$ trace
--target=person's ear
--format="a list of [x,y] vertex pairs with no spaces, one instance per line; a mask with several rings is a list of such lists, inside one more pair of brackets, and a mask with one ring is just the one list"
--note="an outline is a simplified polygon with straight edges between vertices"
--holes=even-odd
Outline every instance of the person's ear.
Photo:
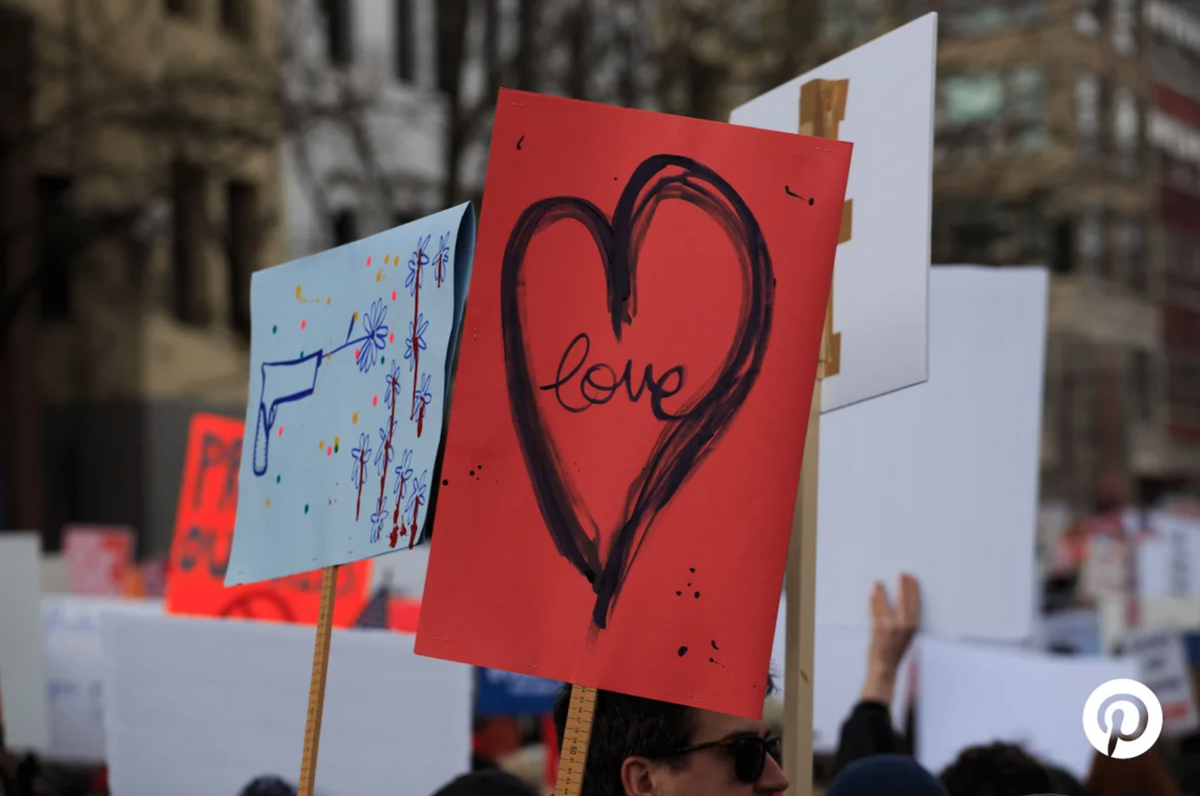
[[620,772],[621,780],[626,796],[657,796],[653,773],[655,768],[652,762],[647,758],[638,756],[630,756],[623,761]]

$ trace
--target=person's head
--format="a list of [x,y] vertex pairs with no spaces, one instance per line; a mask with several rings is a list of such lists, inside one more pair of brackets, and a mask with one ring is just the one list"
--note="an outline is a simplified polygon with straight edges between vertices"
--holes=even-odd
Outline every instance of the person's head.
[[1045,766],[1016,745],[996,742],[988,745],[974,746],[963,750],[955,761],[942,772],[941,781],[951,796],[1024,796],[1054,792],[1054,782]]
[[239,796],[296,796],[297,789],[282,779],[276,776],[261,776],[254,779],[243,788]]
[[[659,701],[600,690],[597,694],[581,796],[749,796],[756,793],[778,793],[789,786],[780,766],[781,753],[778,738],[769,734],[769,723]],[[570,685],[565,685],[553,712],[560,747],[562,743],[569,705]],[[768,681],[767,696],[773,692],[773,683]]]
[[1094,756],[1091,770],[1086,783],[1086,789],[1089,796],[1123,796],[1128,793],[1140,796],[1179,796],[1180,790],[1156,750],[1152,749],[1138,757],[1127,759],[1114,759],[1098,752]]
[[878,796],[883,793],[889,796],[947,796],[946,790],[936,778],[909,756],[887,754],[863,758],[849,765],[835,776],[825,796]]
[[461,775],[435,792],[434,796],[538,796],[536,790],[528,784],[514,775],[497,768],[492,768]]

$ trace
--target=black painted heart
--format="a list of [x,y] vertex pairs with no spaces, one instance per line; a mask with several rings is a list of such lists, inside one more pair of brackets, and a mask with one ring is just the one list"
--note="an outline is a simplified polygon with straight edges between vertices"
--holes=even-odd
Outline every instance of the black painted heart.
[[[626,186],[611,217],[586,199],[560,196],[532,203],[520,216],[507,242],[501,274],[501,315],[508,391],[513,422],[542,517],[559,553],[592,584],[596,597],[592,618],[595,628],[605,628],[640,547],[658,515],[717,444],[756,383],[767,350],[771,329],[775,288],[772,263],[760,227],[743,200],[725,180],[709,168],[682,156],[656,155],[639,164]],[[723,231],[733,245],[742,284],[742,305],[737,326],[720,370],[705,392],[691,397],[680,410],[668,414],[656,403],[654,410],[663,427],[637,477],[629,485],[625,508],[606,560],[601,562],[598,541],[589,537],[578,515],[583,506],[563,467],[561,458],[539,407],[523,327],[522,261],[533,238],[548,226],[567,219],[580,223],[590,232],[605,271],[606,299],[614,337],[620,342],[624,327],[635,324],[637,260],[642,243],[660,202],[683,201],[699,209]]]

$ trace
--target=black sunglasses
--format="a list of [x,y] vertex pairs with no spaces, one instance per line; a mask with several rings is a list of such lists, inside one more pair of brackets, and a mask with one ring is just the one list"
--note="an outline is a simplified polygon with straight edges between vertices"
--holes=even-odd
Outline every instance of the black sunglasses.
[[777,764],[782,765],[782,749],[781,738],[777,737],[764,738],[754,735],[745,735],[697,745],[677,750],[658,756],[661,759],[677,757],[710,749],[727,748],[734,763],[735,774],[739,781],[752,785],[762,777],[768,754]]

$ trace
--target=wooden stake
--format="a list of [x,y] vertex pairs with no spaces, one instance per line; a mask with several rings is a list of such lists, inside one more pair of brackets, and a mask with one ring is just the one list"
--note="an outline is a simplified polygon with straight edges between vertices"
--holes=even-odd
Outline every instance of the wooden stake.
[[813,747],[813,685],[816,561],[816,542],[821,380],[819,375],[815,382],[808,420],[802,469],[789,546],[786,576],[786,644],[784,704],[785,773],[791,784],[788,792],[805,796],[812,793]]
[[594,716],[597,692],[595,688],[573,685],[559,760],[555,796],[579,796],[583,781]]
[[[820,420],[823,379],[835,376],[840,372],[841,334],[834,331],[833,310],[833,288],[831,284],[817,370],[808,419],[802,468],[790,539],[786,575],[786,650],[784,700],[785,773],[791,784],[790,793],[811,796],[813,779],[813,687],[818,488]],[[844,116],[849,80],[814,80],[802,85],[800,95],[800,134],[836,139]],[[844,203],[838,243],[850,240],[852,232],[852,201]]]
[[298,796],[313,796],[329,658],[338,572],[339,566],[324,567],[322,577],[320,611],[316,634],[305,736],[299,785]]

